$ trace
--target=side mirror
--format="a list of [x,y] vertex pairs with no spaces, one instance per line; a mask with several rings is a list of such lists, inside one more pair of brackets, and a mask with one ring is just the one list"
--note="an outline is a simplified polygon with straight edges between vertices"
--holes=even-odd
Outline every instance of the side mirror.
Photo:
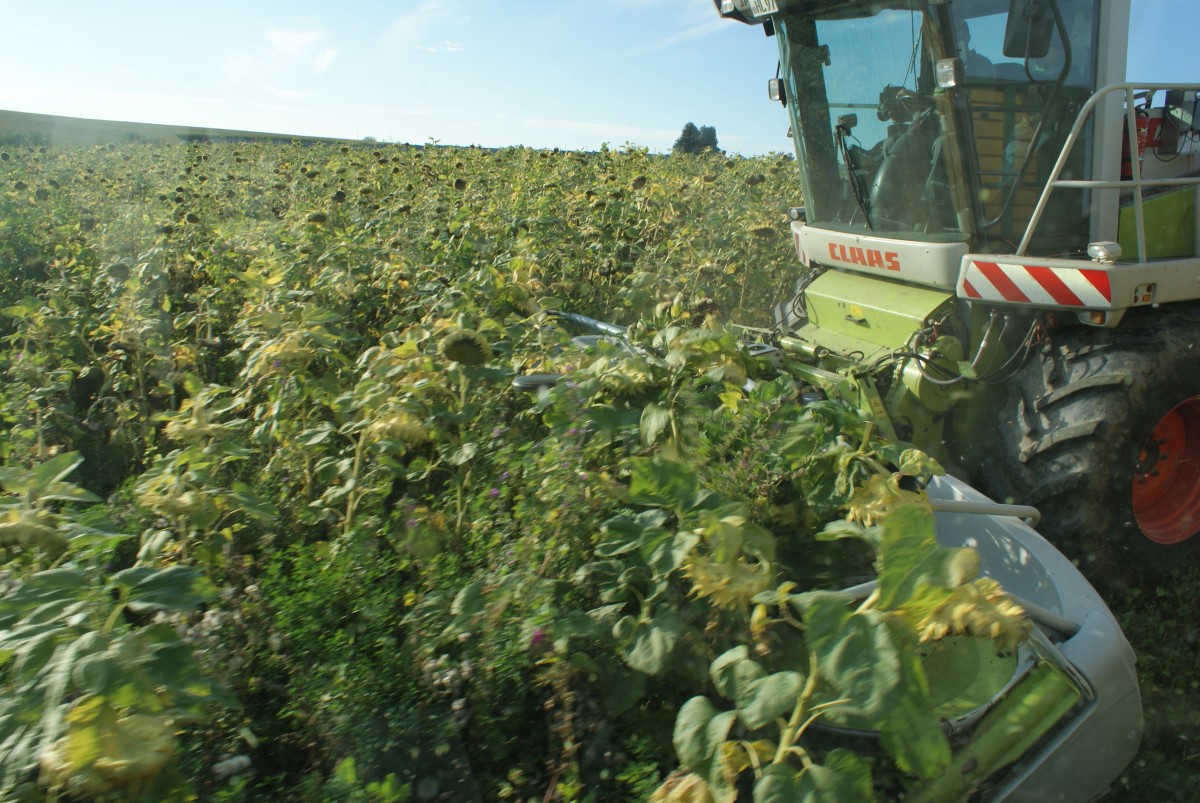
[[1003,54],[1010,58],[1033,59],[1045,57],[1049,50],[1054,28],[1054,15],[1049,5],[1055,0],[1011,0],[1003,44]]

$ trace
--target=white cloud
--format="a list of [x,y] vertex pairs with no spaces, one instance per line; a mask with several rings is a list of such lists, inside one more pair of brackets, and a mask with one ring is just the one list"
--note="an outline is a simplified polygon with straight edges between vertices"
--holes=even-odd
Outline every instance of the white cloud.
[[316,74],[320,75],[328,70],[337,55],[337,51],[333,49],[325,49],[317,56],[313,62],[313,69]]
[[248,51],[235,54],[224,59],[223,65],[226,81],[230,83],[242,83],[253,81],[259,88],[272,94],[294,91],[270,89],[272,85],[285,83],[294,78],[299,71],[319,76],[329,70],[339,52],[333,48],[320,46],[327,36],[323,31],[306,29],[291,29],[271,27],[264,32],[262,41]]
[[463,52],[463,45],[444,39],[439,40],[439,36],[453,27],[459,27],[470,19],[455,0],[424,0],[416,8],[394,19],[384,37],[388,45],[398,49],[416,49],[431,53],[448,52]]
[[626,50],[620,56],[624,58],[659,51],[715,34],[726,28],[730,23],[714,15],[714,19],[690,26],[674,33],[658,39],[640,44]]
[[319,31],[306,31],[269,28],[266,33],[266,38],[270,44],[272,54],[289,59],[297,59],[303,57],[310,48],[324,38],[324,34]]
[[414,45],[418,49],[430,53],[463,52],[464,48],[460,43],[449,41],[448,40],[436,45]]

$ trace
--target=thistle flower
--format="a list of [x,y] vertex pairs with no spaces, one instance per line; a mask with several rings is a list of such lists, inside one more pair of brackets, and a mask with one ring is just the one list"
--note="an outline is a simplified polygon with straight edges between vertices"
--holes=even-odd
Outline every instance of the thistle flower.
[[450,331],[441,341],[439,348],[439,354],[445,359],[472,366],[484,364],[492,357],[492,350],[487,341],[476,331],[471,329],[459,328]]

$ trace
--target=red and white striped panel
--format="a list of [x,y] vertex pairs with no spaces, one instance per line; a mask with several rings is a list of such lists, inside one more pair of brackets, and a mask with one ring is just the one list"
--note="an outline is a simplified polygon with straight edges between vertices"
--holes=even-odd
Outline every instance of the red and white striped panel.
[[1112,306],[1112,292],[1107,271],[1099,269],[1042,266],[978,261],[970,260],[961,282],[963,292],[968,298],[987,301],[1020,303],[1033,305],[1090,308],[1107,308]]

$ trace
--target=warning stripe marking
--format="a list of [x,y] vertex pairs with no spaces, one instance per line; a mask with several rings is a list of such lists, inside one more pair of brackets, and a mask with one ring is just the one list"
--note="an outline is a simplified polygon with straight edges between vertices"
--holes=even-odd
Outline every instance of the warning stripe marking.
[[1080,272],[1089,282],[1107,301],[1111,302],[1112,298],[1112,294],[1110,282],[1107,271],[1090,269],[1081,269]]
[[1079,298],[1050,268],[1041,266],[1031,266],[1026,268],[1029,273],[1050,295],[1056,303],[1067,306],[1085,306]]
[[1107,272],[1102,270],[971,261],[963,278],[963,290],[968,297],[984,300],[1040,304],[1067,307],[1111,307],[1112,293]]
[[997,263],[985,262],[972,263],[983,275],[1003,299],[1016,302],[1028,302],[1029,299]]

